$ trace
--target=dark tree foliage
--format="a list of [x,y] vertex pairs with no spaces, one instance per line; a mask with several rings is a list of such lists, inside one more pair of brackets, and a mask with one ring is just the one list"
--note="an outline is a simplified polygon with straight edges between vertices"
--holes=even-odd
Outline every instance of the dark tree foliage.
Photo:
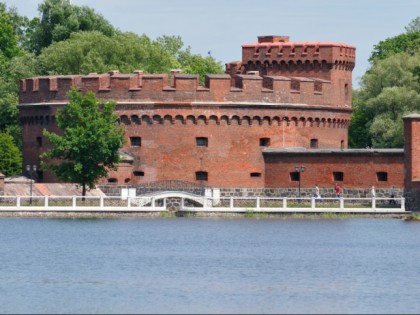
[[19,149],[16,145],[13,138],[9,133],[5,132],[0,132],[0,172],[7,176],[17,175],[21,173],[22,163],[22,157],[21,153]]
[[41,14],[41,19],[36,18],[32,20],[30,24],[28,49],[35,54],[39,54],[43,48],[47,47],[53,43],[68,39],[72,33],[86,31],[97,31],[102,33],[107,36],[113,36],[117,31],[103,16],[97,13],[92,9],[86,6],[78,6],[74,5],[68,0],[45,0],[39,5],[38,9]]

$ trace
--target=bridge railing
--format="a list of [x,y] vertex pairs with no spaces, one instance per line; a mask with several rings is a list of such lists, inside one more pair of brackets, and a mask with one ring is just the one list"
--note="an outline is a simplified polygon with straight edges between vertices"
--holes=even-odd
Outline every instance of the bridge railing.
[[276,198],[258,197],[238,197],[208,198],[204,197],[204,202],[200,205],[190,205],[182,204],[182,209],[190,211],[237,212],[251,211],[260,212],[405,212],[405,198],[318,198],[280,197]]
[[88,211],[143,211],[147,212],[158,211],[166,211],[166,199],[149,197],[143,198],[139,197],[129,198],[97,196],[31,196],[0,196],[0,211]]
[[87,196],[11,196],[0,196],[0,211],[107,211],[111,212],[126,211],[148,212],[159,211],[167,211],[167,198],[181,198],[181,210],[196,212],[244,212],[248,211],[261,212],[405,212],[405,198],[325,198],[319,199],[315,198],[281,197],[276,198],[268,197],[223,197],[215,198],[168,192],[162,195],[158,195],[131,197]]

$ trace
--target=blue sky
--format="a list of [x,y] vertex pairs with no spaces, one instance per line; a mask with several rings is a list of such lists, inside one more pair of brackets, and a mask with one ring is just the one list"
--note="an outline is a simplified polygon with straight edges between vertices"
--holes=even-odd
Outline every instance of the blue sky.
[[[349,44],[356,47],[356,66],[353,72],[353,85],[357,89],[359,79],[369,67],[368,59],[375,44],[384,39],[403,33],[409,22],[420,15],[420,0],[316,0],[291,1],[287,0],[266,0],[260,1],[240,0],[82,0],[71,0],[74,5],[87,5],[105,17],[113,25],[123,31],[130,31],[140,34],[145,34],[153,39],[163,35],[180,35],[186,46],[191,46],[193,53],[204,55],[210,50],[212,56],[223,63],[241,59],[241,44],[255,42],[258,35],[288,35],[291,41],[331,41]],[[30,17],[38,16],[37,6],[42,0],[0,0],[8,6],[15,6],[20,14]]]

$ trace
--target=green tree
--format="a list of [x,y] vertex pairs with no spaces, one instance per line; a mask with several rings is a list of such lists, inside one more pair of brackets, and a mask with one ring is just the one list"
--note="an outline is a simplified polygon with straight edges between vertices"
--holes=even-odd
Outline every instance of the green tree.
[[354,147],[363,147],[367,146],[378,147],[403,147],[403,127],[402,116],[420,110],[420,16],[410,22],[406,29],[406,33],[381,41],[375,46],[370,58],[371,66],[361,79],[361,88],[353,94],[353,103],[352,122],[349,129],[349,146]]
[[28,31],[29,38],[28,49],[32,52],[39,54],[43,48],[50,46],[54,42],[62,41],[68,39],[72,33],[84,31],[98,31],[107,36],[114,35],[117,31],[103,16],[97,13],[92,9],[86,6],[80,6],[72,5],[69,0],[45,0],[39,5],[38,10],[41,15],[41,19],[35,18],[29,23],[30,28]]
[[69,93],[69,104],[57,113],[57,125],[62,130],[62,135],[44,130],[43,134],[52,143],[52,149],[42,155],[43,160],[42,167],[51,170],[62,181],[79,183],[82,187],[82,193],[85,197],[87,187],[94,188],[96,181],[100,178],[106,176],[109,170],[114,169],[119,161],[119,155],[118,151],[124,143],[124,129],[116,123],[117,117],[113,112],[117,103],[111,102],[99,103],[94,93],[90,92],[83,95],[73,88]]
[[130,73],[136,70],[142,70],[148,73],[169,73],[171,69],[180,69],[187,73],[200,74],[204,79],[204,74],[211,73],[224,73],[221,64],[210,57],[204,58],[198,55],[191,55],[189,47],[183,51],[183,43],[179,37],[165,36],[153,41],[145,35],[139,36],[133,33],[119,33],[113,36],[107,36],[98,32],[81,32],[72,34],[68,40],[55,43],[44,49],[38,57],[38,67],[42,74],[85,74],[93,72],[102,73],[112,70],[118,70],[122,73]]
[[191,54],[189,47],[186,51],[181,53],[179,59],[181,65],[181,69],[186,73],[199,74],[200,80],[200,84],[204,84],[205,74],[219,74],[224,73],[223,67],[222,67],[221,63],[217,61],[211,56],[203,57],[200,55],[195,54]]
[[120,33],[110,37],[104,35],[98,32],[79,32],[71,35],[70,39],[60,42],[54,43],[40,54],[38,58],[38,65],[43,74],[85,74],[93,72],[104,73],[113,70],[118,70],[122,73],[129,73],[135,70],[141,69],[148,73],[167,72],[174,68],[179,68],[179,63],[168,53],[162,50],[158,45],[153,43],[146,35],[139,36],[133,33]]
[[420,17],[415,18],[417,19],[412,20],[406,28],[406,33],[401,34],[394,37],[388,38],[382,41],[375,45],[372,53],[369,59],[370,62],[373,63],[379,60],[385,59],[391,56],[402,52],[406,52],[412,54],[417,52],[420,47]]
[[379,148],[395,147],[403,147],[403,124],[402,117],[407,114],[420,111],[420,86],[419,82],[420,54],[399,53],[382,60],[377,61],[362,78],[361,85],[361,90],[354,94],[354,105],[352,116],[352,121],[349,132],[349,142],[350,146],[363,147],[366,145]]
[[360,91],[356,90],[353,93],[353,110],[351,118],[351,122],[348,135],[349,147],[354,148],[360,148],[371,147],[372,145],[371,136],[370,138],[369,130],[372,118],[371,113],[367,111],[359,95]]
[[407,33],[416,32],[420,31],[420,17],[418,17],[414,19],[405,27],[405,29]]
[[[23,70],[30,63],[35,64],[32,58],[29,62],[24,50],[19,47],[19,36],[21,28],[24,19],[19,16],[14,9],[8,10],[4,4],[0,2],[0,132],[6,131],[12,135],[18,147],[21,147],[21,129],[19,119],[19,115],[17,107],[18,101],[18,80],[25,75],[33,75],[35,72]],[[23,63],[24,59],[28,62]]]
[[21,153],[19,149],[16,145],[13,138],[9,133],[5,132],[0,132],[0,172],[7,176],[17,175],[21,173],[22,162],[22,158]]
[[18,85],[19,79],[32,76],[36,74],[35,62],[33,56],[29,54],[26,54],[21,56],[15,57],[11,60],[4,63],[2,67],[0,67],[0,132],[8,131],[13,137],[18,147],[21,148],[22,142],[21,124],[19,119],[18,100]]
[[18,37],[15,32],[15,27],[14,22],[11,15],[7,12],[6,7],[3,3],[0,3],[0,61],[9,60],[23,52],[18,45]]
[[186,73],[195,74],[199,74],[200,78],[200,83],[203,84],[206,74],[219,74],[224,73],[223,67],[220,61],[215,60],[213,57],[209,56],[204,57],[198,54],[192,54],[189,46],[183,49],[184,44],[179,36],[166,36],[166,35],[156,39],[156,43],[166,52],[168,53],[176,59],[180,66],[179,66],[182,71]]

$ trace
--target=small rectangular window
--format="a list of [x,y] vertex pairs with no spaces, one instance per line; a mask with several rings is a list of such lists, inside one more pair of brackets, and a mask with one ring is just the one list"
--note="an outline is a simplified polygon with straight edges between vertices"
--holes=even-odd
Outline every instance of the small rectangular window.
[[343,181],[344,177],[344,173],[342,172],[333,172],[333,180],[336,181]]
[[300,172],[291,172],[290,175],[290,181],[299,181],[300,179]]
[[260,138],[260,146],[263,147],[269,147],[270,145],[270,138]]
[[315,149],[319,148],[318,147],[318,139],[311,139],[310,142],[310,148]]
[[208,173],[203,171],[200,171],[196,172],[196,180],[200,180],[207,181],[208,179]]
[[141,146],[141,137],[130,137],[130,142],[131,146]]
[[139,177],[140,176],[144,176],[144,172],[142,171],[134,171],[133,174],[134,176]]
[[376,173],[377,177],[377,181],[388,181],[387,175],[388,176],[387,172],[378,172]]
[[261,173],[257,172],[252,172],[254,173],[250,173],[250,177],[261,177]]
[[37,145],[38,147],[42,147],[42,137],[37,137],[36,139]]
[[208,147],[208,138],[206,137],[196,137],[196,145],[199,146],[203,146]]
[[300,91],[300,81],[296,80],[292,80],[291,83],[291,90]]

